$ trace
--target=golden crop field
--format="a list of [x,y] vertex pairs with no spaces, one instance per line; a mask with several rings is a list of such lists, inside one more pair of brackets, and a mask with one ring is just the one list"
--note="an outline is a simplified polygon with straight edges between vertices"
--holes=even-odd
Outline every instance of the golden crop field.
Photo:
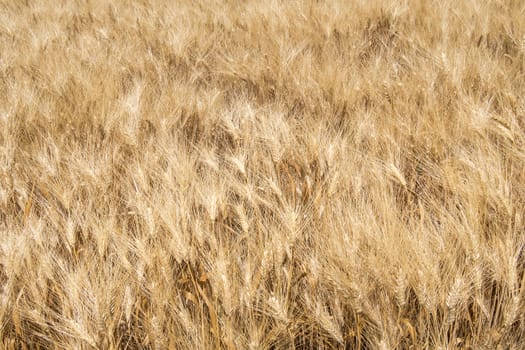
[[525,2],[518,0],[318,0],[36,1],[0,0],[0,348],[14,349],[525,349]]

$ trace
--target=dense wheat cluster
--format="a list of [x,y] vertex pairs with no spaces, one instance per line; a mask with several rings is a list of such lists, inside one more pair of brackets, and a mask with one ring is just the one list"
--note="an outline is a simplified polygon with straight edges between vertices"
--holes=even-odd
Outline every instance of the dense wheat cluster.
[[209,0],[151,1],[1,1],[0,15],[0,340],[5,349],[480,349],[524,349],[525,340],[525,5],[522,1],[346,1]]

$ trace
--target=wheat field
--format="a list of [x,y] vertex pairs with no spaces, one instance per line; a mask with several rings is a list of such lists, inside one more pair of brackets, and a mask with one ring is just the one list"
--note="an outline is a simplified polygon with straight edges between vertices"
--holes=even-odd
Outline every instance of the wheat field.
[[516,0],[403,0],[323,0],[31,1],[0,1],[0,342],[4,349],[521,349],[525,346],[525,2]]

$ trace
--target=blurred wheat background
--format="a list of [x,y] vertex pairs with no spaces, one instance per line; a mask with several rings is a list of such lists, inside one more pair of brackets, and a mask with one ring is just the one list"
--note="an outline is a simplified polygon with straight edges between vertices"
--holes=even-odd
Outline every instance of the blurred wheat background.
[[370,1],[185,0],[173,1],[0,1],[0,342],[5,349],[524,349],[525,345],[525,2],[512,0]]

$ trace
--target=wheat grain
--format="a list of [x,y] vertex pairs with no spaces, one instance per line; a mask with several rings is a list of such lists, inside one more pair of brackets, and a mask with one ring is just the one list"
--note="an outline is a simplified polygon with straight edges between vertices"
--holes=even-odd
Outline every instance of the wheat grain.
[[0,291],[0,347],[13,348],[291,348],[524,348],[523,326],[524,306],[523,215],[525,211],[524,54],[525,22],[522,3],[511,0],[477,2],[387,1],[196,1],[60,2],[0,2]]

